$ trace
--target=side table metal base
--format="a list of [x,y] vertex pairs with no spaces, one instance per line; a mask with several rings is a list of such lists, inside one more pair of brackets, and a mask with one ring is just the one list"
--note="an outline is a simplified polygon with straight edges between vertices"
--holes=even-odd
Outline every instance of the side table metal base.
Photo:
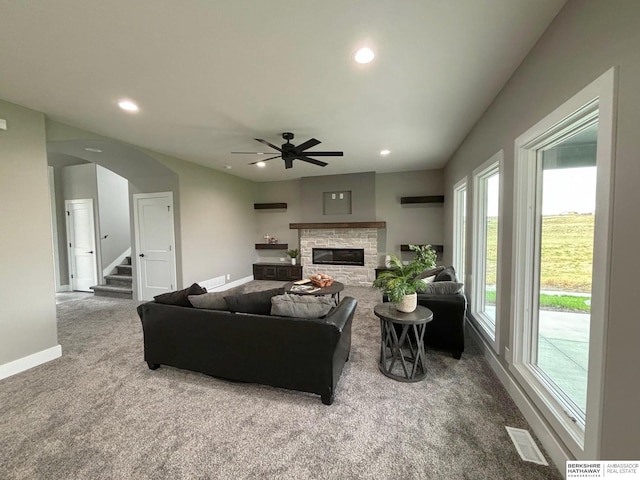
[[[382,337],[379,368],[383,374],[398,381],[407,382],[416,382],[425,378],[427,374],[426,365],[426,358],[424,346],[424,335],[427,323],[411,324],[403,324],[399,338],[392,321],[380,319]],[[395,368],[398,373],[393,373]]]

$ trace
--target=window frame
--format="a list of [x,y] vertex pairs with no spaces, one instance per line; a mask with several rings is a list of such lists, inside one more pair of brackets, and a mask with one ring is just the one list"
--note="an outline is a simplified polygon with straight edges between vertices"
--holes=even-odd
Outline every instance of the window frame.
[[495,325],[491,331],[492,320],[479,307],[485,305],[486,255],[486,233],[485,229],[486,209],[486,190],[483,186],[488,178],[499,173],[499,187],[497,247],[499,253],[502,236],[503,221],[504,151],[500,150],[481,165],[473,171],[473,213],[472,217],[473,229],[471,250],[472,256],[472,267],[470,297],[470,316],[481,335],[494,351],[498,354],[500,342],[500,264],[501,266],[500,255],[496,257],[496,292]]
[[[509,369],[547,421],[577,459],[599,458],[602,408],[604,355],[610,274],[610,242],[611,228],[613,149],[615,106],[615,69],[610,69],[524,133],[515,140],[512,285],[513,289],[511,317],[511,343],[512,357]],[[536,286],[534,281],[538,255],[534,233],[537,227],[536,204],[540,187],[537,156],[539,151],[560,141],[575,129],[588,123],[595,116],[598,120],[596,201],[589,351],[589,363],[586,410],[583,425],[562,398],[556,394],[531,361],[535,357],[533,336],[537,327],[534,316]]]
[[[468,229],[467,224],[468,188],[466,175],[453,186],[453,240],[452,263],[461,282],[467,285],[466,271],[467,273],[466,262],[466,249],[467,245],[466,238]],[[464,193],[464,204],[460,197]]]

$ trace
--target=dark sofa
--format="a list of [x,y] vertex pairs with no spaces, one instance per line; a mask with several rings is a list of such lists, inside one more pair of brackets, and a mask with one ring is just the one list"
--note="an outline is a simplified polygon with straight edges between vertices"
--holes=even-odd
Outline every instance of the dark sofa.
[[[460,359],[464,348],[464,329],[467,303],[465,295],[461,293],[446,294],[438,293],[418,293],[418,304],[428,308],[433,312],[433,320],[427,324],[425,332],[425,345],[432,348],[451,352],[454,358]],[[434,282],[457,282],[455,271],[450,265],[436,275]]]
[[[451,352],[454,358],[460,359],[464,348],[464,331],[467,303],[465,295],[461,293],[418,293],[417,298],[418,304],[428,308],[433,312],[433,320],[426,325],[424,340],[426,346],[435,349]],[[452,286],[452,282],[457,283],[456,273],[452,266],[436,268],[437,273],[429,290],[439,290],[437,287],[446,285],[434,285],[440,282],[448,282],[447,289]],[[385,294],[383,302],[389,301]]]
[[149,302],[140,305],[137,310],[143,324],[144,340],[144,359],[152,370],[164,365],[195,371],[230,380],[256,383],[319,394],[323,403],[329,405],[333,402],[337,383],[350,353],[352,321],[357,303],[354,298],[345,297],[324,319],[295,318],[255,314],[232,313],[228,311],[203,309]]

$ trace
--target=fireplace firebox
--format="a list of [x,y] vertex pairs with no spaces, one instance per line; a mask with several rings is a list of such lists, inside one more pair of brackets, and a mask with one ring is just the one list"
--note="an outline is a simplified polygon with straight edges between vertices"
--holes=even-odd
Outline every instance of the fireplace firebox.
[[340,248],[312,248],[312,264],[339,265],[364,266],[364,249]]

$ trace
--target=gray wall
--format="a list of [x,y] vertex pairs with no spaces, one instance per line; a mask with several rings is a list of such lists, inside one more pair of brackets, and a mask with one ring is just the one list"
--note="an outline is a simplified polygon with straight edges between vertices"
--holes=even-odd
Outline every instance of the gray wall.
[[401,204],[399,198],[409,196],[444,195],[443,170],[423,170],[421,171],[381,174],[376,174],[376,220],[387,221],[386,242],[384,248],[380,246],[381,253],[394,254],[405,260],[411,260],[413,253],[400,253],[400,244],[431,244],[442,245],[444,240],[443,229],[443,204],[439,203],[429,204]]
[[[302,222],[302,204],[301,179],[292,180],[290,181],[264,182],[255,184],[255,203],[287,203],[287,210],[276,209],[255,210],[256,228],[254,239],[254,243],[265,243],[264,235],[268,234],[276,237],[281,244],[288,244],[289,249],[299,248],[298,230],[291,230],[288,224]],[[282,258],[289,260],[284,251],[256,250],[256,257],[259,262],[278,262]]]
[[9,130],[0,132],[0,365],[13,361],[58,345],[55,305],[55,292],[50,205],[43,114],[0,100],[0,117],[7,120]]
[[[637,213],[640,197],[638,182],[640,178],[640,134],[640,56],[637,49],[640,44],[640,2],[633,0],[587,1],[569,1],[456,152],[445,168],[445,191],[448,197],[445,207],[445,254],[450,261],[452,238],[452,208],[451,195],[453,184],[502,148],[504,150],[504,234],[501,240],[502,295],[499,307],[502,320],[500,354],[511,338],[509,323],[512,267],[514,139],[611,67],[618,66],[617,134],[615,140],[614,194],[609,305],[606,339],[604,402],[600,448],[602,459],[636,459],[640,450],[640,387],[635,370],[640,363],[640,350],[637,346],[640,335],[640,324],[637,313],[637,273],[640,269],[640,258],[637,247],[640,242],[640,217]],[[467,250],[467,270],[471,273],[470,254]],[[470,213],[472,194],[470,189],[467,196]],[[471,244],[471,228],[468,228],[467,246]]]
[[[256,184],[256,203],[287,202],[289,207],[285,210],[257,210],[255,243],[262,243],[264,234],[268,233],[277,237],[280,243],[288,243],[290,248],[298,248],[298,230],[289,230],[289,223],[309,222],[386,221],[387,228],[379,231],[379,264],[383,266],[385,253],[393,253],[408,261],[413,253],[400,254],[400,244],[421,243],[442,244],[444,240],[443,227],[443,204],[401,205],[400,198],[404,196],[444,195],[443,170],[424,170],[410,172],[382,174],[342,175],[319,177],[307,177],[298,180],[278,182],[268,182]],[[354,216],[335,215],[322,215],[322,192],[343,189],[353,191]],[[279,261],[284,255],[284,251],[257,251],[258,261]]]
[[[301,179],[301,194],[302,214],[303,222],[348,222],[371,221],[375,220],[375,172],[370,172],[354,174],[306,177]],[[350,215],[331,214],[326,216],[323,212],[323,192],[351,191],[352,211]]]
[[[105,269],[131,247],[130,224],[128,181],[122,177],[99,165],[96,168],[98,192],[99,232],[98,240],[101,250],[102,268]],[[109,274],[113,272],[105,272]]]

